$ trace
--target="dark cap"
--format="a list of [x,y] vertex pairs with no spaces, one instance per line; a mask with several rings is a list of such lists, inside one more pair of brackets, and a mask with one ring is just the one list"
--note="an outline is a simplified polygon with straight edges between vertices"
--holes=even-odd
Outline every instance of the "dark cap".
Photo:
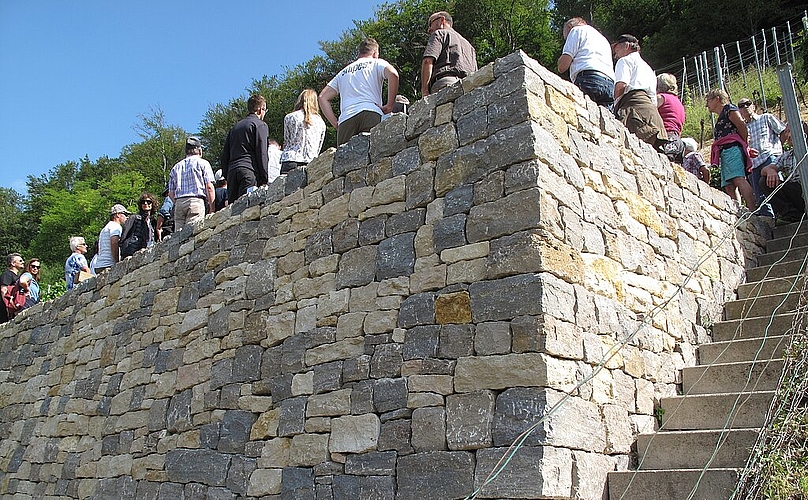
[[202,147],[202,143],[199,138],[195,137],[196,136],[192,136],[187,138],[186,143],[186,147]]
[[637,38],[632,35],[628,34],[622,34],[612,43],[615,44],[626,42],[634,44],[638,44],[639,42]]

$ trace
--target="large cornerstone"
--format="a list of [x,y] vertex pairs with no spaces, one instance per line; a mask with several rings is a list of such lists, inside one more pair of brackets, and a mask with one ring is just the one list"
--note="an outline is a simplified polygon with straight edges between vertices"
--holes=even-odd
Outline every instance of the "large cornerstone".
[[[653,151],[571,85],[519,52],[493,62],[459,83],[412,104],[410,116],[395,115],[340,148],[323,153],[304,171],[298,170],[124,262],[55,301],[33,307],[0,330],[0,495],[21,498],[137,498],[452,499],[476,493],[477,498],[604,498],[607,471],[629,469],[634,435],[655,429],[658,399],[676,393],[681,367],[695,364],[695,346],[709,340],[709,328],[744,277],[744,266],[761,251],[763,232],[751,223],[733,231],[737,211],[729,199]],[[482,486],[512,443],[536,423],[498,477]]]

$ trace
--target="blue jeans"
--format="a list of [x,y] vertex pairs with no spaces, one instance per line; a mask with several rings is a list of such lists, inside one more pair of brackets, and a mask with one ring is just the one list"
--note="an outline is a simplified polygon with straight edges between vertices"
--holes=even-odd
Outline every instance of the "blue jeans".
[[770,155],[765,161],[758,166],[752,169],[751,173],[749,175],[749,181],[753,188],[754,193],[760,209],[758,213],[760,216],[774,217],[774,213],[770,204],[760,204],[766,195],[761,186],[760,180],[761,178],[761,172],[762,168],[775,162],[776,158]]
[[574,84],[582,90],[582,92],[599,105],[604,106],[611,109],[614,102],[614,81],[598,71],[586,70],[578,73],[574,82]]

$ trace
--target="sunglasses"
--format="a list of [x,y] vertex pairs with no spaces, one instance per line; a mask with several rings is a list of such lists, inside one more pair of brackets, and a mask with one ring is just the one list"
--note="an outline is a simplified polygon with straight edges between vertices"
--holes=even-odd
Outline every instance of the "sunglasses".
[[152,202],[149,200],[144,200],[140,201],[141,206],[142,205],[145,204],[152,205]]
[[39,265],[31,265],[30,267],[33,269],[40,269],[41,266]]
[[748,108],[753,103],[748,102],[747,103],[743,103],[738,105],[739,108]]

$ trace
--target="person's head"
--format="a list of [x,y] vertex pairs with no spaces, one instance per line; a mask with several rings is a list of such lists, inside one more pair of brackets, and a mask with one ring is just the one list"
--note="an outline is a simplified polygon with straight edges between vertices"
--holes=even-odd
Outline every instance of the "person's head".
[[87,252],[87,246],[84,238],[79,236],[71,236],[69,240],[70,248],[73,253],[78,252],[83,254]]
[[140,196],[138,202],[138,209],[140,213],[151,215],[154,215],[158,209],[156,197],[152,194],[147,192],[143,192]]
[[281,150],[282,149],[279,143],[276,139],[272,138],[268,138],[268,148],[271,149]]
[[681,139],[685,149],[685,153],[695,152],[698,148],[698,145],[695,139],[688,137],[686,137]]
[[21,255],[15,252],[8,255],[6,260],[8,268],[15,271],[23,269],[25,265],[24,261]]
[[110,221],[115,221],[122,225],[126,220],[128,215],[132,215],[122,204],[116,204],[111,207],[110,212]]
[[578,17],[574,17],[565,22],[563,28],[563,36],[565,40],[571,31],[574,27],[578,26],[587,25],[586,21],[582,18]]
[[310,125],[312,116],[319,114],[318,94],[312,89],[304,89],[298,96],[295,106],[295,111],[299,110],[303,110],[304,114],[304,122],[306,125]]
[[[782,136],[782,142],[785,144],[793,144],[792,139],[792,133],[791,129],[790,124],[786,124],[786,126]],[[802,127],[804,136],[808,138],[808,123],[802,121]]]
[[359,57],[379,57],[379,44],[375,39],[371,38],[365,38],[360,44],[358,50]]
[[222,169],[218,169],[214,174],[214,180],[217,187],[226,187],[227,183],[226,179],[223,175]]
[[676,77],[672,74],[668,73],[663,73],[657,76],[657,93],[663,93],[678,94],[678,86]]
[[640,48],[638,39],[632,35],[628,34],[622,34],[612,44],[612,53],[615,60],[622,58],[634,52],[638,52]]
[[31,258],[26,266],[26,271],[34,276],[38,276],[41,268],[41,263],[40,259],[36,258]]
[[197,137],[191,136],[186,139],[185,151],[187,156],[194,155],[202,155],[203,146],[201,140]]
[[266,101],[264,97],[258,94],[254,94],[249,97],[248,102],[248,111],[252,114],[256,114],[259,118],[263,119],[267,109]]
[[723,107],[730,102],[727,92],[719,88],[709,90],[705,96],[706,105],[709,110],[714,113],[720,113]]
[[437,30],[451,28],[453,24],[453,20],[451,15],[445,11],[441,11],[432,14],[428,19],[427,30],[430,34]]
[[742,116],[744,120],[748,120],[755,112],[756,108],[754,102],[750,99],[745,97],[738,100],[738,104],[737,105]]

